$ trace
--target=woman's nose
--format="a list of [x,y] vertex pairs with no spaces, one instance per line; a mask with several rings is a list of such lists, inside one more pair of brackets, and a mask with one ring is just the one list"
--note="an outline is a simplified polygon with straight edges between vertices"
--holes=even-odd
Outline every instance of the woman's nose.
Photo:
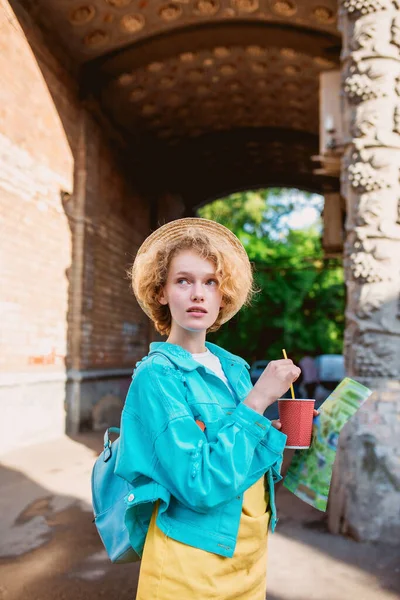
[[193,286],[191,296],[193,301],[197,300],[198,301],[202,301],[204,298],[204,293],[202,288],[201,283],[198,283]]

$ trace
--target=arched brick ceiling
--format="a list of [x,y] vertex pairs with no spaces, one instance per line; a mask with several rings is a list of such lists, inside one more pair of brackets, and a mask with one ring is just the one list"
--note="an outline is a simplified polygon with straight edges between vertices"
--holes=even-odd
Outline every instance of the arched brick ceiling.
[[103,87],[101,94],[102,104],[118,126],[131,132],[150,131],[158,138],[164,140],[170,145],[177,144],[182,138],[199,136],[205,133],[247,127],[282,127],[318,134],[318,77],[320,72],[335,65],[332,61],[319,56],[311,56],[288,47],[265,47],[253,44],[245,46],[236,44],[231,46],[216,46],[196,52],[186,52],[133,69],[120,72]]
[[179,29],[194,25],[210,25],[245,21],[250,23],[285,24],[333,34],[337,34],[336,27],[336,17],[337,5],[336,0],[143,0],[24,0],[30,11],[58,35],[63,44],[76,61],[83,62],[108,53],[113,50],[160,34],[171,33]]
[[340,37],[336,27],[336,2],[332,0],[95,0],[88,2],[69,0],[20,0],[29,4],[31,12],[47,31],[57,32],[58,39],[80,69],[83,98],[94,98],[113,125],[126,139],[130,148],[128,160],[137,173],[162,180],[158,183],[185,195],[189,211],[208,197],[248,185],[290,185],[321,191],[323,180],[313,174],[311,155],[318,153],[319,112],[318,107],[319,74],[339,65]]
[[[85,79],[118,130],[130,133],[135,153],[157,166],[153,173],[185,197],[188,208],[201,203],[201,196],[210,197],[237,188],[255,185],[288,185],[321,191],[324,180],[313,175],[312,155],[318,154],[319,113],[319,74],[338,65],[338,38],[331,35],[274,25],[225,24],[209,28],[192,29],[147,41],[91,62],[85,72]],[[258,131],[264,131],[262,139],[255,140]],[[264,134],[269,131],[274,133],[272,139]],[[292,144],[292,137],[296,137],[296,149]],[[159,149],[157,161],[155,150],[156,145]]]

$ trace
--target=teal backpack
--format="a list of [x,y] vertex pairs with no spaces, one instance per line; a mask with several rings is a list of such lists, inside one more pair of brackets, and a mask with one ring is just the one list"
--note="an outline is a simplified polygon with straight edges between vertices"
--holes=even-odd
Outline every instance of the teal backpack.
[[104,448],[94,465],[91,478],[92,502],[94,517],[94,522],[110,560],[114,563],[121,563],[136,562],[140,560],[139,556],[133,549],[130,543],[128,531],[125,524],[126,503],[124,498],[129,497],[131,487],[128,482],[114,473],[115,466],[119,443],[119,437],[112,443],[110,439],[110,433],[119,434],[120,429],[116,427],[111,427],[106,430],[104,437]]
[[[104,434],[104,449],[96,460],[92,472],[91,480],[92,504],[94,515],[94,522],[109,558],[114,563],[125,563],[141,561],[141,557],[134,550],[131,545],[128,531],[125,524],[125,516],[127,508],[126,500],[131,501],[132,486],[124,479],[114,473],[115,466],[119,444],[119,436],[114,442],[110,442],[110,433],[119,435],[120,429],[116,427],[109,427]],[[156,351],[149,354],[162,354]]]

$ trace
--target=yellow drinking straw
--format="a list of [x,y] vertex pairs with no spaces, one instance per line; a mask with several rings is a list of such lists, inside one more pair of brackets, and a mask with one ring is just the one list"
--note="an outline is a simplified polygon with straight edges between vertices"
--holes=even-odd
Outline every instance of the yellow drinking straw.
[[[295,401],[295,397],[293,385],[291,383],[290,388],[293,401],[294,399]],[[284,358],[287,359],[287,357],[286,350],[284,349],[282,350]]]

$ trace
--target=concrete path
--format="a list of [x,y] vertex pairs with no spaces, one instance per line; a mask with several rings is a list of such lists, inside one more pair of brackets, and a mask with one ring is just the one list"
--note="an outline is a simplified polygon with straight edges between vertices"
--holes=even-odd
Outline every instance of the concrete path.
[[[103,597],[109,600],[135,600],[139,564],[112,566],[103,550],[92,520],[90,501],[90,474],[94,459],[101,448],[101,436],[93,434],[72,439],[66,437],[11,453],[0,460],[0,600],[96,600]],[[352,540],[327,533],[324,515],[312,509],[282,488],[278,496],[280,519],[276,534],[269,537],[268,600],[392,600],[400,598],[400,547],[358,543]]]

